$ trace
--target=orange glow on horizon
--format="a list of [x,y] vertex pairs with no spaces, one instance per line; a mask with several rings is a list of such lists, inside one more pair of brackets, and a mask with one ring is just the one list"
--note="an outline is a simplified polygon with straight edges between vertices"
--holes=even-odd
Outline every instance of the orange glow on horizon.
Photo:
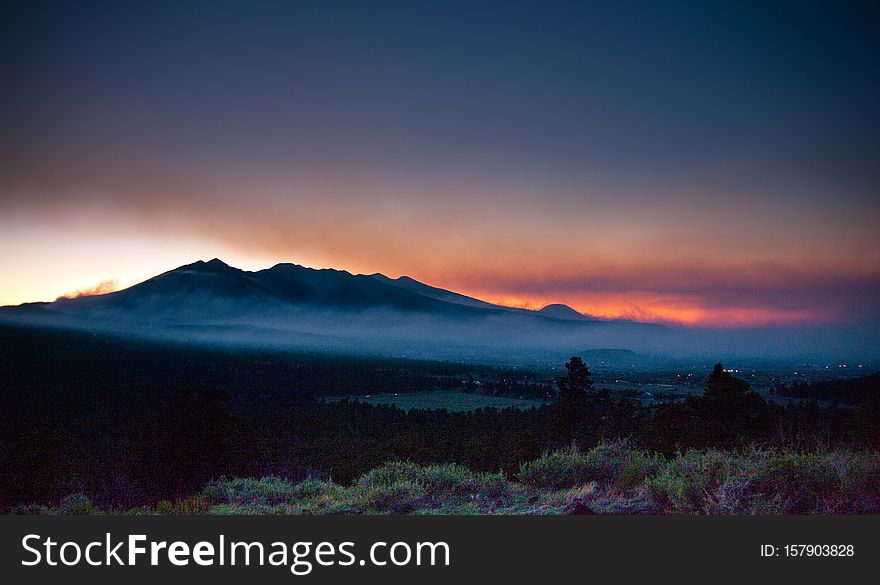
[[[448,274],[448,280],[435,281],[414,275],[415,279],[430,285],[456,292],[498,305],[535,310],[554,303],[566,304],[581,313],[603,319],[626,319],[635,321],[724,328],[752,327],[774,325],[819,324],[833,321],[836,316],[832,311],[778,309],[755,306],[729,306],[711,307],[701,298],[633,292],[577,293],[513,294],[480,286],[468,286],[468,277]],[[91,272],[85,265],[78,267],[68,266],[68,271],[44,282],[30,281],[28,288],[0,287],[0,305],[10,305],[36,301],[50,301],[60,297],[72,297],[107,293],[123,289],[178,266],[199,259],[210,259],[213,254],[196,254],[185,261],[169,258],[177,255],[168,250],[162,256],[152,258],[152,274],[141,271],[128,273],[123,269],[127,264],[122,257],[114,264],[109,278],[84,279],[80,274]],[[272,266],[276,262],[266,258],[233,255],[222,258],[232,265],[247,270],[258,270]],[[348,267],[349,272],[369,274],[375,271]],[[40,272],[34,276],[49,274]]]
[[726,307],[713,309],[700,306],[699,301],[672,299],[657,299],[646,302],[625,295],[604,297],[600,299],[583,300],[573,299],[568,301],[555,298],[533,297],[474,292],[465,294],[496,304],[532,310],[538,310],[552,303],[563,303],[583,314],[602,319],[625,319],[643,322],[663,323],[690,326],[702,326],[728,328],[765,326],[769,325],[818,324],[831,321],[834,315],[818,314],[814,311],[777,310],[758,307]]
[[[13,254],[0,258],[0,305],[13,305],[125,288],[186,263],[218,257],[232,266],[246,270],[261,270],[283,261],[316,268],[334,268],[361,275],[380,272],[391,277],[407,275],[423,283],[498,304],[536,310],[553,303],[563,303],[580,312],[601,318],[727,328],[826,323],[837,319],[848,306],[838,298],[826,299],[823,287],[859,286],[869,288],[878,276],[849,269],[838,272],[815,264],[807,268],[793,263],[703,262],[701,258],[687,258],[675,263],[642,259],[577,257],[573,251],[531,250],[530,256],[517,247],[496,247],[493,242],[423,238],[414,233],[394,234],[395,238],[374,238],[372,232],[336,241],[331,237],[346,230],[332,231],[303,243],[284,239],[269,247],[225,244],[196,234],[186,237],[147,233],[119,223],[114,228],[94,233],[86,222],[63,231],[47,226],[12,224],[2,235],[29,253],[26,262]],[[812,286],[820,291],[814,298],[786,300],[794,294],[809,293]],[[246,241],[245,234],[222,232],[229,240]],[[390,245],[405,238],[409,245]],[[429,240],[436,244],[430,249],[425,247]]]

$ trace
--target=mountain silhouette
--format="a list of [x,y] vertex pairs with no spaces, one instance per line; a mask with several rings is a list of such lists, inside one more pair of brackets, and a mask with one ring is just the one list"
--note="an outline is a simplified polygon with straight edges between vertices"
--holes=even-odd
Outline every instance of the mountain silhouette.
[[396,279],[392,279],[380,273],[377,273],[370,276],[380,282],[427,297],[446,302],[472,307],[495,310],[519,311],[519,309],[497,305],[471,297],[443,289],[427,285],[407,276],[402,276]]
[[117,292],[0,308],[0,322],[31,326],[71,328],[121,335],[155,337],[178,341],[260,345],[334,351],[378,353],[461,359],[490,355],[537,355],[536,351],[557,351],[586,344],[629,344],[667,329],[658,325],[593,319],[563,305],[550,305],[539,311],[502,306],[426,284],[405,276],[393,279],[381,274],[359,275],[335,269],[314,269],[286,262],[258,271],[242,270],[215,259],[184,265]]
[[562,320],[573,320],[577,321],[592,320],[592,318],[587,316],[564,304],[555,303],[547,305],[538,311],[540,315]]
[[40,303],[44,309],[66,312],[80,308],[91,310],[97,309],[166,311],[193,310],[201,307],[206,313],[225,305],[252,310],[290,306],[353,310],[382,307],[405,311],[460,313],[469,311],[464,305],[448,302],[383,282],[375,278],[332,269],[314,269],[288,263],[278,264],[270,268],[252,272],[233,267],[216,258],[209,261],[200,261],[179,267],[118,292],[59,300],[53,303]]
[[199,261],[176,268],[120,291],[110,293],[59,299],[51,303],[28,303],[17,308],[64,313],[105,309],[120,311],[148,310],[154,312],[192,310],[208,313],[226,305],[253,310],[291,306],[353,311],[378,308],[453,316],[470,316],[512,314],[538,319],[575,320],[591,320],[565,305],[553,304],[536,311],[498,305],[425,284],[406,276],[393,279],[381,274],[355,275],[343,270],[310,268],[290,263],[281,263],[265,270],[247,271],[233,267],[216,258],[209,261]]

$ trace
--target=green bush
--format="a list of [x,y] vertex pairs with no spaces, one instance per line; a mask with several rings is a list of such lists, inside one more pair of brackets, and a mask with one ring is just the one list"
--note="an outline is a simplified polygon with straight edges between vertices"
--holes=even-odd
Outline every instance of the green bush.
[[298,498],[313,498],[325,496],[331,496],[338,493],[342,490],[341,486],[328,481],[310,478],[300,482],[293,486],[293,494]]
[[774,455],[753,482],[755,497],[765,500],[773,499],[778,503],[780,513],[789,514],[821,513],[825,511],[825,502],[833,500],[840,492],[841,483],[838,471],[833,462],[833,453],[811,453],[781,452]]
[[426,495],[425,489],[421,484],[407,480],[399,480],[389,484],[368,487],[364,491],[364,498],[366,502],[365,511],[373,510],[395,514],[402,514],[410,512],[418,506],[418,501]]
[[11,508],[9,512],[12,515],[26,515],[30,516],[41,515],[49,515],[58,512],[44,505],[30,504],[19,504]]
[[661,465],[661,460],[655,455],[649,455],[640,451],[630,451],[629,455],[623,462],[622,466],[615,470],[613,478],[613,487],[619,491],[625,491],[636,488],[641,485],[658,471]]
[[[125,514],[359,514],[363,513],[494,514],[819,514],[880,514],[880,452],[839,450],[804,452],[755,448],[732,451],[692,450],[666,458],[632,448],[627,442],[602,443],[586,452],[575,448],[550,453],[520,466],[519,482],[510,481],[501,473],[479,473],[459,464],[418,465],[408,461],[387,463],[361,476],[354,484],[347,486],[312,478],[294,483],[279,477],[220,479],[209,482],[201,493],[172,503],[160,501],[152,512],[149,508],[131,508]],[[17,506],[10,511],[19,514],[101,514],[85,494],[77,493],[64,498],[57,509],[40,506]]]
[[524,463],[520,466],[519,478],[525,485],[547,489],[564,489],[587,484],[594,481],[601,485],[612,486],[618,489],[629,489],[637,486],[656,472],[660,461],[655,457],[633,449],[624,440],[611,443],[604,443],[584,452],[575,447],[546,454],[537,460]]
[[180,499],[175,502],[173,513],[179,515],[203,515],[208,513],[211,505],[210,501],[204,498],[201,494],[195,495]]
[[245,478],[238,478],[230,479],[222,478],[209,482],[201,494],[210,502],[219,503],[254,504],[275,505],[295,500],[294,484],[278,477],[266,477],[261,479]]
[[[676,457],[665,462],[654,476],[645,481],[654,500],[665,509],[673,513],[688,514],[707,513],[707,496],[718,491],[730,476],[730,466],[732,462],[729,455],[716,450],[700,451],[691,450],[683,454],[679,453]],[[723,510],[723,506],[719,508],[712,504],[711,509]],[[733,488],[732,484],[724,489]]]
[[837,458],[838,464],[841,471],[841,508],[838,512],[843,513],[866,514],[880,514],[880,451],[839,454]]
[[588,463],[584,454],[575,447],[569,449],[546,453],[539,459],[521,464],[519,474],[519,479],[528,486],[549,489],[564,489],[589,483],[593,475],[593,469]]
[[753,449],[745,451],[725,452],[711,450],[702,452],[689,451],[668,461],[647,484],[655,501],[668,513],[699,514],[748,514],[877,513],[880,509],[880,456],[875,452],[825,451],[805,453],[786,451]]
[[100,510],[96,507],[86,495],[82,493],[75,493],[69,495],[62,499],[59,508],[59,513],[63,515],[90,515],[99,514]]
[[456,464],[447,464],[420,466],[409,461],[391,462],[374,469],[360,477],[356,485],[363,487],[389,486],[400,482],[408,482],[420,485],[427,494],[440,494],[451,492],[461,495],[475,494],[500,495],[505,489],[506,483],[503,473],[476,473],[464,466]]

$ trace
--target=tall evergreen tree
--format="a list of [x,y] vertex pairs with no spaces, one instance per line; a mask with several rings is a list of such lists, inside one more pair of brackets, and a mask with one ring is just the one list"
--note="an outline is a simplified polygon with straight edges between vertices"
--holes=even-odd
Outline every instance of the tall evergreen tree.
[[559,390],[559,401],[552,406],[549,432],[551,441],[555,447],[568,445],[577,439],[579,429],[584,421],[589,405],[593,385],[589,369],[580,357],[574,356],[565,365],[568,375],[557,379]]

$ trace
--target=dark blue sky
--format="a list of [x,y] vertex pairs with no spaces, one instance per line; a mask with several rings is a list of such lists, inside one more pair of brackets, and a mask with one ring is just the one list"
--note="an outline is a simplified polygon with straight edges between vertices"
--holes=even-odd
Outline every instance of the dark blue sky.
[[447,2],[303,2],[27,3],[7,23],[4,70],[13,81],[3,102],[22,138],[30,138],[36,123],[66,132],[51,138],[82,139],[76,132],[92,131],[113,146],[139,146],[205,158],[210,162],[256,158],[284,163],[290,155],[354,159],[387,158],[390,164],[436,165],[474,163],[504,167],[515,161],[549,172],[652,175],[701,164],[726,167],[736,160],[770,157],[787,166],[809,159],[848,166],[854,172],[871,173],[858,165],[877,156],[878,22],[870,3],[822,2],[645,3]]

